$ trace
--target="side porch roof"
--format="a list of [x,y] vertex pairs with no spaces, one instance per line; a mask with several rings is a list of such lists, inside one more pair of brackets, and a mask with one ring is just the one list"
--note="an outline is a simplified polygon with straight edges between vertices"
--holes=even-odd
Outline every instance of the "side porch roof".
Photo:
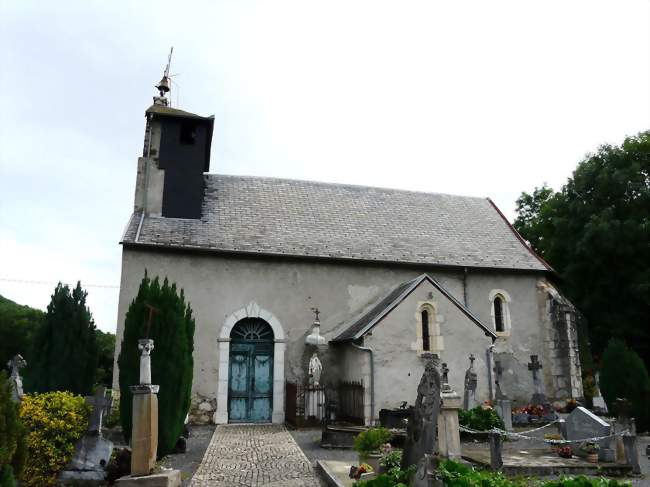
[[459,301],[450,293],[435,279],[427,274],[423,274],[412,280],[406,281],[398,286],[386,296],[349,326],[331,341],[335,343],[353,341],[358,340],[366,334],[403,301],[421,284],[425,281],[429,282],[471,321],[477,326],[489,337],[494,341],[498,337],[495,333],[483,323],[463,304]]

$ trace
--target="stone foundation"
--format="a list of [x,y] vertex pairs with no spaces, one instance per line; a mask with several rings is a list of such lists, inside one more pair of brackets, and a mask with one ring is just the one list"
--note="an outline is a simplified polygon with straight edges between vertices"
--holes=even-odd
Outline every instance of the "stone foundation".
[[197,394],[192,397],[190,409],[188,414],[189,416],[189,423],[195,425],[200,425],[211,424],[213,416],[216,410],[216,399],[212,398],[208,398],[198,394]]

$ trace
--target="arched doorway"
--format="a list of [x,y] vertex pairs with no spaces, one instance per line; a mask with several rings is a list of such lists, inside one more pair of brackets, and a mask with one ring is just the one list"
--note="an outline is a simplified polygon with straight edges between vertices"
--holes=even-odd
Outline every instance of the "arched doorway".
[[243,318],[235,324],[230,333],[230,342],[228,388],[228,416],[229,422],[270,422],[272,418],[273,404],[273,381],[274,335],[272,327],[262,318]]

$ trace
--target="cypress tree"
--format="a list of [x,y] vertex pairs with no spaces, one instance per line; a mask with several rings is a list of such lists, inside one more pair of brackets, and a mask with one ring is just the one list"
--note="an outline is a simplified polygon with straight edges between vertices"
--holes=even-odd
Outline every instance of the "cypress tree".
[[609,409],[616,413],[616,398],[627,398],[631,405],[631,414],[635,419],[639,431],[646,431],[650,426],[650,410],[647,405],[650,401],[650,377],[641,358],[637,353],[626,346],[625,342],[617,338],[612,338],[608,343],[602,358],[600,377],[600,389]]
[[[161,287],[158,277],[151,280],[145,273],[136,297],[131,303],[126,315],[120,354],[118,358],[120,393],[120,417],[125,438],[130,438],[132,425],[132,396],[129,386],[139,383],[139,371],[140,353],[137,340],[148,337],[154,340],[154,349],[151,354],[152,374],[152,382],[160,386],[158,397],[158,458],[173,451],[177,441],[182,432],[185,418],[190,407],[193,370],[193,340],[195,325],[190,304],[185,302],[185,297],[182,288],[178,294],[175,284],[170,284],[166,277]],[[151,327],[148,326],[150,314],[148,305],[158,310],[151,314]]]
[[72,292],[67,285],[58,284],[48,306],[44,322],[35,333],[32,354],[33,359],[28,371],[26,385],[28,389],[37,392],[60,391],[69,391],[75,394],[88,394],[92,392],[97,364],[97,348],[95,334],[96,328],[90,311],[86,304],[87,293],[78,282]]

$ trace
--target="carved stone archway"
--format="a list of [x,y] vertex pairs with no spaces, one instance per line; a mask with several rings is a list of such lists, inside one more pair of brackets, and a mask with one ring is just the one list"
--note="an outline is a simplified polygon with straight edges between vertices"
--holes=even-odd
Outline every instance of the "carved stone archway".
[[217,424],[223,424],[228,423],[228,387],[230,344],[230,336],[232,329],[237,322],[245,318],[260,318],[266,321],[273,329],[274,337],[273,389],[273,400],[272,423],[284,423],[285,417],[285,389],[284,356],[286,348],[285,332],[279,320],[270,312],[262,308],[252,300],[247,306],[236,311],[229,315],[223,323],[218,341],[219,353],[218,383],[217,392],[217,409],[212,420]]

